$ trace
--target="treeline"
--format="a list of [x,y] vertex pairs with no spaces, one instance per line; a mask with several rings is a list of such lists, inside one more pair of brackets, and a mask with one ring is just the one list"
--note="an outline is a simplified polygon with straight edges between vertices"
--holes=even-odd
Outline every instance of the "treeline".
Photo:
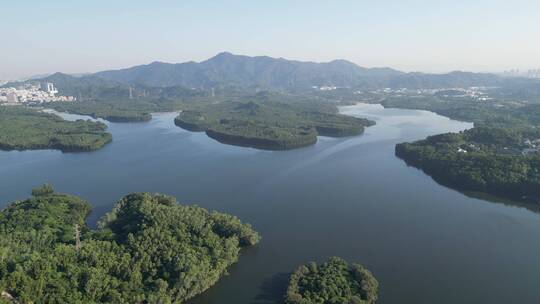
[[85,225],[85,220],[90,211],[90,205],[78,197],[55,193],[51,186],[33,190],[33,196],[27,200],[14,202],[0,212],[0,291],[11,296],[20,303],[180,303],[204,291],[217,282],[231,264],[238,260],[240,248],[258,243],[260,237],[249,225],[230,215],[208,211],[200,207],[179,205],[174,198],[160,194],[138,193],[127,195],[118,202],[112,211],[103,217],[97,230],[90,229]]
[[451,133],[436,135],[423,140],[412,143],[403,143],[396,146],[396,155],[411,165],[420,168],[439,182],[463,190],[486,192],[497,195],[538,202],[540,201],[540,152],[524,142],[540,138],[540,129],[530,128],[525,130],[504,128],[487,127],[483,126],[474,128],[460,133]]
[[454,119],[473,122],[475,127],[464,132],[437,135],[418,142],[398,144],[396,148],[396,155],[403,159],[409,164],[419,168],[441,183],[461,190],[485,192],[496,195],[536,202],[540,201],[539,180],[539,161],[538,144],[526,143],[527,139],[531,140],[540,139],[540,104],[526,101],[513,101],[505,99],[502,89],[492,90],[497,99],[482,101],[473,100],[468,97],[444,97],[448,92],[441,95],[411,97],[387,97],[381,103],[386,107],[426,110]]
[[369,270],[366,269],[359,264],[349,264],[341,258],[333,257],[324,263],[319,265],[313,262],[302,266],[292,273],[285,298],[285,304],[309,304],[313,303],[324,304],[372,304],[376,303],[378,296],[378,282]]
[[486,101],[476,101],[467,97],[459,98],[443,98],[439,96],[421,96],[411,97],[387,97],[383,99],[381,103],[384,107],[395,108],[425,110],[433,112],[456,120],[472,122],[477,126],[481,125],[497,127],[505,127],[509,128],[524,127],[540,124],[540,104],[523,102],[512,102],[496,100]]
[[64,151],[87,151],[96,150],[111,142],[112,138],[111,134],[106,131],[107,127],[104,123],[80,120],[74,121],[67,121],[55,115],[20,106],[0,106],[0,149],[7,150],[48,149],[58,149]]
[[267,150],[287,150],[304,147],[315,144],[317,140],[317,134],[313,128],[305,127],[298,129],[294,129],[274,127],[270,127],[252,122],[233,120],[223,121],[217,126],[206,130],[207,136],[225,144],[248,147]]
[[[318,136],[344,137],[362,134],[365,128],[374,124],[372,121],[338,114],[336,106],[325,99],[299,95],[285,94],[265,91],[254,94],[248,91],[218,90],[219,96],[209,96],[197,91],[189,93],[181,92],[182,98],[168,98],[138,97],[133,99],[121,98],[110,98],[73,102],[57,102],[46,105],[55,110],[100,118],[113,122],[137,122],[150,120],[152,112],[183,111],[175,120],[176,125],[190,131],[205,131],[209,137],[228,144],[272,150],[287,150],[315,144]],[[148,92],[159,95],[167,92],[155,92],[147,88]]]
[[363,133],[365,127],[372,126],[374,122],[364,119],[347,116],[334,113],[335,108],[329,107],[325,104],[297,102],[287,104],[270,100],[274,95],[259,94],[252,97],[252,101],[244,102],[223,102],[215,104],[209,104],[181,112],[175,120],[176,125],[190,131],[205,131],[208,136],[223,143],[269,150],[287,150],[315,144],[319,135],[337,137],[358,135]]
[[58,111],[91,116],[95,118],[101,118],[111,122],[142,122],[151,120],[152,117],[151,112],[166,112],[175,111],[183,108],[184,104],[182,101],[163,98],[157,99],[121,99],[117,98],[115,99],[95,100],[71,102],[56,102],[48,104],[47,107],[54,109]]

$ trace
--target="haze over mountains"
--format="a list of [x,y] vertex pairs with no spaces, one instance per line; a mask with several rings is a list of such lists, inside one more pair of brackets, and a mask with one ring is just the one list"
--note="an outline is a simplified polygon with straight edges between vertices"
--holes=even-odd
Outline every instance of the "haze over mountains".
[[64,86],[83,88],[87,91],[89,86],[112,87],[127,85],[150,87],[179,87],[207,89],[221,87],[229,87],[275,89],[308,88],[315,86],[331,86],[363,89],[386,88],[438,88],[480,86],[498,86],[504,79],[494,74],[463,72],[453,72],[445,74],[405,73],[389,68],[365,68],[345,60],[336,60],[324,63],[306,62],[261,56],[251,57],[223,52],[207,60],[200,62],[170,63],[156,62],[124,69],[104,71],[78,77],[74,77],[59,73],[46,77],[40,80],[55,82],[60,89]]
[[95,74],[97,76],[126,83],[139,84],[151,86],[165,86],[208,87],[226,85],[244,87],[254,86],[272,88],[301,87],[319,85],[355,86],[367,81],[383,82],[393,76],[402,74],[401,72],[386,68],[376,69],[366,69],[344,60],[337,60],[326,63],[302,62],[264,56],[250,57],[223,52],[201,63],[190,62],[175,64],[156,62],[147,65],[143,65],[121,70],[100,72]]
[[324,63],[306,62],[264,56],[250,57],[223,52],[201,63],[191,62],[174,64],[158,62],[126,69],[105,71],[94,74],[96,76],[124,83],[161,87],[174,86],[197,87],[231,86],[246,87],[279,88],[326,86],[370,88],[381,87],[447,87],[456,84],[466,84],[473,83],[481,85],[493,85],[500,80],[496,75],[459,72],[438,75],[419,73],[405,73],[389,68],[364,68],[345,60],[336,60]]

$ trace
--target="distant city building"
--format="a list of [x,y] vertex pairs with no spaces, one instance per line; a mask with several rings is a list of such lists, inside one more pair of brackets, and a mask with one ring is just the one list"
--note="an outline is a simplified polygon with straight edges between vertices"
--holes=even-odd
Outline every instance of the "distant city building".
[[7,103],[18,103],[19,101],[18,97],[16,93],[17,92],[10,92],[6,95],[7,97]]
[[328,91],[335,90],[338,88],[335,86],[312,86],[312,88],[317,90],[324,91]]
[[44,91],[48,93],[52,96],[53,96],[58,93],[57,89],[55,88],[53,83],[47,83],[44,85],[45,87]]

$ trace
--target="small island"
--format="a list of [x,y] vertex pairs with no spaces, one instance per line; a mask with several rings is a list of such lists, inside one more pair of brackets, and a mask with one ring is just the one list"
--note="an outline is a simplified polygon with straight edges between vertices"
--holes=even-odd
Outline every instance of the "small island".
[[240,249],[257,243],[261,237],[247,224],[243,224],[238,218],[224,213],[210,212],[200,207],[180,205],[175,198],[161,194],[139,193],[130,194],[119,200],[113,209],[100,220],[97,230],[86,226],[86,219],[91,210],[89,203],[75,196],[57,193],[48,185],[32,190],[32,198],[14,202],[0,212],[0,301],[25,303],[181,303],[201,293],[216,283],[226,272],[228,267],[238,260]]
[[302,266],[292,273],[285,298],[285,304],[306,304],[310,303],[327,304],[372,304],[376,303],[378,296],[378,288],[379,284],[371,272],[363,267],[359,264],[349,264],[343,259],[336,257],[332,257],[325,263],[318,265],[313,262]]
[[100,122],[87,121],[83,120],[71,121],[67,121],[56,115],[42,112],[35,109],[28,108],[21,106],[0,106],[0,149],[5,150],[57,149],[66,152],[71,152],[90,151],[99,149],[108,143],[112,141],[112,135],[106,131],[107,126]]
[[450,133],[431,136],[426,139],[411,143],[398,144],[395,149],[396,155],[404,160],[410,165],[421,169],[442,184],[466,191],[483,192],[499,196],[539,203],[540,199],[540,129],[534,128],[507,128],[484,126],[479,126],[459,133]]
[[364,132],[365,127],[372,126],[375,122],[365,119],[357,118],[330,112],[325,107],[318,108],[314,105],[309,105],[297,103],[287,104],[268,101],[264,102],[256,101],[246,102],[224,102],[202,106],[196,109],[192,109],[181,112],[175,120],[176,125],[189,131],[198,132],[204,132],[210,137],[222,143],[227,144],[267,150],[288,150],[312,145],[317,142],[317,136],[341,137],[358,135]]

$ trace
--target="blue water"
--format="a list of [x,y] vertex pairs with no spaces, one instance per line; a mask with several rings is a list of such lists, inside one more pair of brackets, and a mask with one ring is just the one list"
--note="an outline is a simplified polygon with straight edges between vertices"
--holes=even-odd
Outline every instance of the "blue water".
[[155,114],[152,121],[145,123],[108,123],[114,141],[99,151],[84,153],[63,153],[50,150],[0,153],[0,207],[11,201],[28,197],[30,189],[45,182],[52,183],[58,191],[74,194],[89,200],[95,208],[88,222],[93,225],[124,194],[139,191],[160,192],[176,196],[180,202],[231,213],[252,224],[264,237],[258,246],[243,251],[240,260],[218,284],[190,303],[280,303],[289,271],[311,260],[322,261],[334,254],[362,264],[374,272],[381,285],[380,303],[540,303],[540,215],[526,208],[476,199],[439,185],[419,170],[409,167],[394,155],[394,145],[399,142],[421,139],[429,135],[470,128],[472,124],[455,121],[424,111],[384,109],[379,105],[361,105],[342,108],[343,113],[376,119],[377,126],[368,128],[363,136],[338,139],[320,138],[316,145],[298,150],[273,152],[223,145],[199,133],[188,132],[174,126],[175,113]]

